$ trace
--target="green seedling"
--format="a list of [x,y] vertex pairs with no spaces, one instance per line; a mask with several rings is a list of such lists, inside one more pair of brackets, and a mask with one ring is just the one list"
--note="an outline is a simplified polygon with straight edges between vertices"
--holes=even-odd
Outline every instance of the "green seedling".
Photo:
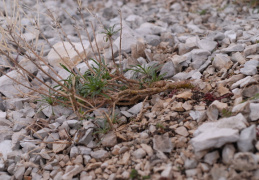
[[207,10],[205,9],[199,12],[200,15],[205,15],[207,12]]
[[150,176],[141,176],[136,169],[132,169],[130,175],[130,179],[133,180],[141,180],[150,179]]
[[105,34],[105,39],[104,39],[107,43],[109,39],[110,40],[112,37],[114,35],[122,29],[115,30],[115,28],[116,24],[112,25],[114,26],[108,27],[104,27],[104,29],[105,31],[100,33]]
[[136,65],[138,66],[134,66],[130,69],[129,70],[135,71],[134,75],[135,77],[139,74],[143,75],[142,76],[141,80],[139,81],[142,83],[146,83],[150,84],[154,82],[162,80],[165,75],[166,74],[159,75],[159,71],[161,66],[146,66],[142,67],[141,65]]
[[232,113],[231,111],[227,109],[223,109],[222,112],[222,117],[229,117],[233,114]]

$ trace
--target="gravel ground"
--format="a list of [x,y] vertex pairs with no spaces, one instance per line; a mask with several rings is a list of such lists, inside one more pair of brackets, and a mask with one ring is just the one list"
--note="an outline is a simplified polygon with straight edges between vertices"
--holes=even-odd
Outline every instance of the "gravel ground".
[[[83,120],[77,118],[71,109],[59,105],[42,108],[42,102],[32,101],[30,97],[22,96],[23,92],[29,92],[28,88],[15,84],[7,75],[30,87],[27,80],[16,70],[10,67],[10,62],[4,55],[0,56],[0,141],[0,180],[32,180],[51,179],[55,180],[134,179],[171,180],[175,179],[202,180],[245,180],[259,180],[259,127],[258,123],[259,117],[259,9],[243,2],[220,0],[107,0],[88,0],[81,2],[84,9],[82,20],[78,11],[76,1],[68,0],[59,1],[49,0],[37,3],[30,0],[21,0],[21,8],[29,15],[21,14],[20,19],[22,36],[29,42],[37,42],[36,51],[43,56],[61,77],[68,77],[67,73],[59,65],[62,58],[55,53],[53,46],[64,57],[68,57],[81,70],[87,67],[68,41],[63,44],[48,15],[49,10],[55,15],[68,37],[82,56],[84,50],[70,16],[77,20],[78,24],[86,23],[91,37],[96,33],[96,42],[91,38],[93,45],[97,43],[103,56],[112,69],[113,64],[110,43],[104,41],[105,37],[100,22],[109,27],[120,23],[120,11],[122,15],[122,67],[125,71],[125,78],[133,78],[132,70],[126,70],[132,65],[149,66],[153,64],[161,64],[160,75],[164,75],[164,80],[175,82],[191,82],[195,88],[187,89],[175,89],[154,95],[132,106],[119,106],[115,108],[117,122],[115,131],[105,131],[106,119],[100,111],[108,112],[109,108],[103,107],[91,113]],[[21,54],[12,54],[21,65],[46,83],[55,84],[52,80]],[[116,62],[119,63],[120,33],[113,35],[113,50]],[[98,52],[91,52],[89,39],[82,29],[81,39],[87,50],[87,60]],[[39,33],[30,17],[39,17],[38,22],[43,34]],[[6,29],[8,22],[5,16],[0,16],[0,26]],[[11,4],[7,1],[6,9],[11,18]],[[42,68],[53,75],[48,66],[41,63]],[[104,127],[97,132],[96,121]],[[0,1],[0,13],[4,12],[4,4]],[[86,9],[91,9],[91,15]],[[135,118],[141,114],[141,118]],[[32,83],[36,83],[35,78]]]

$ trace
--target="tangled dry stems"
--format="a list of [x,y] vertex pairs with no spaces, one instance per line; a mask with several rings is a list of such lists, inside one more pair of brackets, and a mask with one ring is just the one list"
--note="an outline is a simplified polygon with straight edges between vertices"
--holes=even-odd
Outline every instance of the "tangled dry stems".
[[[81,44],[84,50],[84,55],[80,54],[52,12],[48,8],[48,14],[43,14],[49,17],[58,34],[66,52],[65,41],[69,43],[80,58],[85,63],[89,70],[83,74],[72,64],[62,57],[62,56],[53,46],[53,49],[62,61],[62,67],[70,73],[69,79],[63,79],[42,55],[42,51],[38,51],[38,36],[33,42],[28,42],[22,35],[22,28],[19,23],[21,18],[19,13],[23,13],[24,17],[30,17],[21,8],[17,2],[16,7],[18,10],[14,17],[6,16],[7,27],[1,27],[0,30],[2,37],[0,45],[0,54],[8,59],[9,63],[8,68],[15,70],[28,81],[29,86],[21,83],[14,78],[10,77],[4,70],[0,70],[5,75],[11,79],[17,84],[19,84],[31,90],[31,93],[41,98],[39,95],[43,96],[46,102],[53,106],[59,104],[72,108],[76,115],[80,118],[84,118],[85,115],[101,107],[106,106],[110,107],[114,110],[115,106],[129,106],[141,101],[152,95],[172,89],[185,88],[192,88],[192,84],[187,81],[174,83],[169,81],[162,80],[158,75],[159,71],[152,71],[153,75],[159,77],[151,80],[147,83],[143,80],[128,79],[124,77],[122,69],[121,40],[123,27],[122,26],[122,16],[120,19],[120,26],[119,30],[115,30],[114,26],[111,28],[105,28],[105,34],[112,50],[113,35],[120,31],[120,36],[119,67],[116,65],[114,56],[112,51],[112,61],[116,70],[110,68],[106,65],[96,39],[95,30],[92,22],[90,22],[97,51],[97,56],[94,52],[94,45],[92,44],[90,34],[84,20],[82,12],[83,8],[79,0],[78,11],[83,23],[82,25],[75,20],[75,29],[78,35]],[[19,56],[25,57],[33,64],[37,67],[39,71],[50,78],[53,83],[58,85],[52,86],[39,78],[33,73],[22,66],[17,60]],[[95,61],[99,65],[97,69],[89,64],[87,52],[83,44],[81,30],[84,30],[87,37],[88,37]],[[35,30],[33,33],[38,34],[47,44],[51,45],[42,31],[38,20],[30,18]],[[113,125],[110,119],[109,115],[105,114],[108,120],[111,129]],[[51,73],[43,69],[41,63],[50,69]],[[94,17],[95,15],[88,10]],[[100,19],[96,18],[100,23]],[[34,84],[31,83],[34,79]],[[38,129],[35,127],[32,129]]]

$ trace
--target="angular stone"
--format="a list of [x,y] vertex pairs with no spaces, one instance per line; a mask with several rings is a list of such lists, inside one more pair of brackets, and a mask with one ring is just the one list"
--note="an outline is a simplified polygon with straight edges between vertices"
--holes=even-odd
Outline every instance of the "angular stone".
[[221,50],[222,53],[226,53],[237,52],[242,52],[244,49],[245,48],[243,44],[230,44],[228,47]]
[[66,169],[65,173],[62,177],[62,180],[69,180],[73,178],[73,176],[75,176],[80,173],[80,172],[84,170],[84,166],[80,164],[79,165],[69,166],[66,167]]
[[259,120],[259,114],[258,116],[259,108],[259,103],[250,103],[250,107],[249,105],[250,109],[250,111],[251,111],[249,116],[251,121],[254,121]]
[[133,114],[136,115],[141,111],[143,104],[143,102],[141,102],[137,104],[132,107],[128,110],[128,112]]
[[204,111],[190,111],[190,113],[189,113],[193,120],[197,120],[197,122],[199,122],[205,120],[207,116],[206,113],[205,109]]
[[8,140],[3,140],[5,141],[0,142],[0,154],[1,154],[3,159],[6,160],[7,160],[7,154],[11,152],[12,152],[12,141]]
[[228,164],[232,163],[232,161],[234,157],[235,152],[235,148],[233,144],[226,144],[223,149],[222,152],[222,159],[223,163]]
[[210,52],[211,52],[217,47],[218,43],[214,41],[205,39],[198,41],[198,47],[201,49],[206,50]]
[[228,55],[224,54],[216,54],[214,59],[212,63],[213,66],[219,70],[224,69],[222,68],[229,69],[233,64],[233,63],[230,59]]
[[104,136],[101,141],[102,145],[105,147],[112,147],[116,145],[117,143],[117,137],[114,132],[109,132],[108,134],[104,135]]
[[194,137],[191,141],[192,146],[194,147],[195,151],[200,151],[205,150],[211,148],[218,148],[222,146],[227,143],[230,143],[238,141],[239,137],[239,135],[238,130],[227,128],[210,128],[210,129]]
[[153,139],[153,149],[155,149],[157,151],[167,152],[170,153],[172,151],[173,147],[173,145],[169,137],[168,136],[167,132],[166,134],[162,135],[155,135]]
[[33,136],[39,139],[44,139],[52,130],[48,128],[44,128],[34,133]]
[[244,152],[253,152],[254,148],[254,145],[256,141],[256,129],[255,125],[251,125],[251,126],[242,130],[240,134],[240,138],[237,143],[239,151]]
[[156,25],[151,23],[146,22],[146,23],[141,24],[140,27],[135,30],[137,33],[145,35],[149,34],[160,35],[162,33],[166,32],[166,28],[159,26]]
[[170,165],[169,165],[162,171],[161,176],[161,178],[169,179],[173,179],[173,167]]
[[18,164],[15,169],[15,172],[14,177],[18,180],[22,180],[24,175],[25,170],[25,166],[21,165],[18,166]]
[[242,171],[248,171],[257,169],[257,165],[258,161],[256,155],[253,154],[249,152],[240,152],[236,154],[235,154],[233,162],[234,168],[234,169]]
[[152,147],[146,144],[141,144],[142,149],[150,156],[154,155],[153,154],[153,149],[151,148]]
[[247,61],[244,65],[244,68],[241,68],[240,71],[242,74],[247,75],[253,75],[257,74],[257,66],[259,65],[259,61],[257,60],[249,60],[251,61]]
[[24,139],[27,134],[27,131],[24,129],[20,130],[19,132],[15,132],[12,136],[12,150],[16,150],[19,149],[20,145],[20,141]]
[[208,57],[211,53],[209,51],[201,49],[195,49],[191,51],[192,57],[192,61],[191,66],[195,69],[199,69],[204,63],[207,59]]
[[161,40],[160,41],[160,36],[156,35],[145,35],[145,40],[148,45],[154,46],[158,46],[160,44]]
[[96,159],[99,160],[99,159],[103,159],[109,156],[109,153],[107,151],[103,150],[96,150],[98,151],[91,152],[91,156]]
[[[51,65],[59,70],[63,69],[60,65],[60,63],[64,65],[68,68],[70,69],[69,66],[72,68],[74,67],[84,59],[82,58],[86,58],[85,55],[86,53],[86,55],[90,54],[90,50],[89,52],[84,52],[84,49],[81,43],[72,43],[72,45],[68,42],[59,42],[55,44],[48,54],[47,58],[50,65]],[[85,46],[85,50],[86,50],[88,46],[89,45]],[[73,47],[74,45],[75,49]],[[79,54],[77,53],[78,51],[79,53]]]
[[171,61],[169,61],[165,63],[162,67],[159,75],[161,76],[162,74],[164,78],[169,78],[175,75],[176,73],[175,67],[173,62]]
[[[128,26],[126,22],[123,21],[122,25],[123,25],[122,35],[122,39],[123,39],[121,42],[121,50],[123,54],[123,52],[127,53],[131,51],[131,45],[136,44],[138,42],[137,38],[137,34]],[[114,45],[117,45],[115,46],[120,47],[120,36],[114,41]]]
[[192,169],[196,168],[198,164],[197,160],[193,159],[191,159],[187,158],[184,163],[184,167],[187,169]]
[[245,128],[246,128],[247,121],[245,117],[240,113],[235,116],[234,116],[227,118],[223,118],[215,122],[208,122],[204,123],[200,126],[199,126],[197,130],[195,131],[194,136],[196,136],[202,133],[211,130],[209,129],[218,128],[229,128],[234,129],[241,130]]
[[146,156],[146,152],[141,148],[138,149],[131,154],[137,159],[141,159],[145,157]]
[[93,139],[92,132],[93,134],[93,130],[94,129],[90,128],[87,130],[83,129],[78,131],[79,132],[75,135],[74,139],[76,143],[77,142],[79,144],[87,146]]
[[[0,92],[6,96],[6,97],[11,98],[15,97],[21,94],[21,92],[26,93],[27,93],[31,90],[23,86],[27,86],[30,87],[30,86],[29,82],[25,79],[22,72],[19,73],[19,72],[15,70],[11,70],[13,71],[7,73],[7,75],[4,75],[0,77],[0,84],[1,84],[0,88]],[[12,80],[13,79],[15,80],[20,83],[21,84],[19,84]],[[9,78],[13,78],[11,79]]]
[[231,30],[227,31],[224,33],[226,37],[228,37],[231,42],[236,42],[237,35],[235,31]]
[[232,54],[231,59],[233,62],[239,62],[240,64],[244,64],[246,61],[242,54],[239,52],[235,52],[237,53]]
[[54,153],[57,153],[62,151],[66,148],[69,143],[68,141],[64,140],[62,141],[55,141],[58,143],[54,143],[52,148]]
[[176,133],[182,136],[187,137],[189,134],[187,130],[184,126],[180,126],[182,127],[178,127],[175,131]]
[[204,160],[204,162],[209,163],[207,164],[212,165],[216,163],[218,158],[219,158],[219,152],[218,151],[214,151],[212,152],[211,152],[205,155]]
[[245,48],[244,52],[244,56],[246,57],[252,54],[255,54],[257,50],[257,44],[253,44],[255,45],[250,45]]

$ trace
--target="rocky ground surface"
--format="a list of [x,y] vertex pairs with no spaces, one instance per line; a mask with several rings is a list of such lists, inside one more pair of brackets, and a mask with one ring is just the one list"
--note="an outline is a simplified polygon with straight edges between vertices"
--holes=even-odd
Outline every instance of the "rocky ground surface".
[[[99,111],[94,111],[86,119],[80,120],[67,108],[60,106],[53,107],[56,116],[52,116],[52,108],[48,106],[44,109],[40,108],[42,102],[31,102],[29,97],[15,97],[14,94],[20,93],[19,86],[13,87],[13,82],[4,75],[0,77],[0,141],[0,180],[21,179],[85,180],[102,179],[158,179],[162,180],[181,179],[211,179],[216,180],[259,179],[259,143],[258,139],[259,131],[258,121],[259,117],[259,16],[258,9],[250,7],[249,4],[238,4],[231,1],[204,0],[190,1],[164,0],[108,1],[83,1],[84,6],[91,8],[105,25],[120,23],[119,8],[123,17],[123,33],[122,37],[123,67],[125,71],[130,65],[162,63],[161,74],[166,73],[167,80],[180,81],[190,80],[196,88],[184,90],[175,90],[154,95],[150,98],[131,107],[116,107],[118,126],[117,131],[106,131],[105,119]],[[79,51],[83,51],[73,26],[73,22],[68,16],[64,9],[80,22],[76,3],[71,0],[61,1],[46,0],[45,5],[39,3],[41,13],[47,13],[47,6],[57,15],[66,33]],[[41,36],[38,41],[44,46],[43,55],[62,77],[66,77],[65,71],[58,67],[60,59],[53,51],[52,46],[56,47],[60,52],[64,51],[63,45],[45,16],[40,16],[41,27],[50,44],[47,44]],[[93,21],[96,29],[97,41],[107,61],[112,59],[108,43],[104,41],[95,17],[85,12],[84,17],[87,22]],[[50,79],[20,55],[17,60],[25,67],[44,81],[52,83]],[[27,30],[33,25],[26,16],[20,21],[26,28],[23,35],[31,42],[39,35]],[[11,76],[27,83],[17,72],[1,65],[0,68]],[[86,68],[84,64],[80,64],[77,54],[72,50],[68,52],[80,69]],[[114,54],[118,61],[119,33],[114,38]],[[25,0],[22,2],[28,5],[26,12],[39,6],[32,1]],[[92,121],[99,121],[103,128],[98,130]],[[8,65],[7,59],[0,57],[0,64]],[[131,78],[133,74],[130,70],[124,73],[127,78]],[[84,44],[90,46],[86,35],[82,37]],[[136,122],[135,117],[142,112],[143,117]],[[5,19],[1,16],[0,25],[5,27]],[[47,66],[41,65],[45,70],[49,70]],[[109,111],[105,107],[101,111]],[[67,47],[71,46],[68,42]]]

